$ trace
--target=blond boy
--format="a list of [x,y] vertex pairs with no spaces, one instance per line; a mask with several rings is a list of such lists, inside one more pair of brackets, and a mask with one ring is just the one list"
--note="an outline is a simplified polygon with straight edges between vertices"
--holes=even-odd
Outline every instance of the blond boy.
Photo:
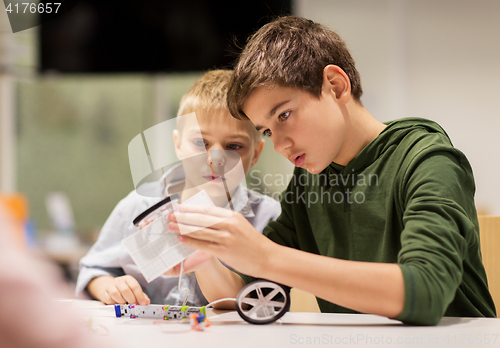
[[[239,201],[244,203],[238,209],[252,226],[261,231],[266,224],[277,217],[280,211],[279,203],[272,199],[245,188],[225,174],[238,161],[243,168],[244,177],[257,161],[263,148],[264,142],[249,121],[240,121],[231,117],[227,108],[226,96],[231,74],[230,70],[216,70],[207,73],[197,80],[181,100],[178,115],[178,126],[174,133],[175,152],[181,163],[168,170],[159,181],[147,184],[137,191],[148,192],[148,197],[132,192],[118,204],[104,225],[97,241],[80,263],[80,270],[76,290],[78,295],[87,291],[90,296],[107,304],[137,303],[142,304],[182,304],[185,295],[178,292],[177,285],[178,281],[177,277],[162,276],[148,284],[137,267],[121,245],[120,241],[138,230],[131,222],[136,216],[166,196],[178,194],[183,202],[203,188],[218,206],[238,206]],[[207,303],[197,284],[195,275],[183,275],[183,286],[191,289],[187,304],[200,306]],[[195,112],[196,118],[181,116]],[[226,185],[220,186],[223,180]],[[204,255],[200,253],[195,258]]]

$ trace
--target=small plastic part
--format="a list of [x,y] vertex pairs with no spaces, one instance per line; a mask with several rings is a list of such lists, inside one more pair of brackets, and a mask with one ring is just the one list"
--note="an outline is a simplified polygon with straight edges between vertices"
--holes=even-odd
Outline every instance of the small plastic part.
[[210,326],[210,322],[208,318],[204,317],[206,316],[202,314],[191,314],[189,318],[191,329],[198,331],[204,331],[205,328]]
[[[139,215],[133,220],[133,225],[138,226],[141,221],[150,214],[162,206],[170,202],[174,197],[173,196],[169,196],[164,199],[147,209]],[[176,195],[177,199],[178,195]]]
[[[283,316],[290,309],[290,298],[288,292],[280,285],[273,282],[262,280],[258,280],[248,284],[240,290],[236,299],[236,308],[240,316],[246,321],[253,324],[266,324],[274,322]],[[243,308],[249,306],[251,308]]]
[[121,311],[121,307],[120,305],[116,305],[114,306],[115,312],[115,314],[117,318],[121,317],[122,316]]

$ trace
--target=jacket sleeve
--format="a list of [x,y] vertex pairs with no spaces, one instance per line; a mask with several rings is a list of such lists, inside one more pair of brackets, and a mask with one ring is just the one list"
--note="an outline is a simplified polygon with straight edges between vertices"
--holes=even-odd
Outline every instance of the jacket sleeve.
[[399,203],[402,209],[404,229],[401,234],[401,249],[398,255],[398,261],[404,277],[405,299],[403,312],[396,318],[408,324],[425,325],[434,325],[438,323],[455,296],[456,291],[462,280],[463,266],[468,244],[478,233],[477,218],[474,205],[474,195],[475,187],[471,168],[465,157],[460,151],[449,147],[431,146],[417,155],[405,169],[400,185]]
[[75,290],[76,297],[81,297],[88,294],[86,288],[89,282],[94,278],[107,275],[115,277],[121,276],[125,274],[121,266],[120,260],[124,255],[124,250],[121,244],[122,239],[132,233],[136,228],[132,223],[132,215],[128,214],[131,203],[130,196],[120,202],[115,208],[101,229],[98,239],[86,255],[80,260],[79,267],[79,273]]

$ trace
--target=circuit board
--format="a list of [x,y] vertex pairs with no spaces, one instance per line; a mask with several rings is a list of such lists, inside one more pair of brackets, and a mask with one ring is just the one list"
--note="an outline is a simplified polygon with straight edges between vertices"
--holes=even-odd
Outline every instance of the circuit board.
[[121,317],[140,318],[148,318],[168,320],[179,320],[188,319],[193,314],[202,314],[206,316],[206,311],[205,306],[200,307],[186,306],[160,305],[144,305],[130,304],[128,305],[115,305],[115,314],[117,318]]

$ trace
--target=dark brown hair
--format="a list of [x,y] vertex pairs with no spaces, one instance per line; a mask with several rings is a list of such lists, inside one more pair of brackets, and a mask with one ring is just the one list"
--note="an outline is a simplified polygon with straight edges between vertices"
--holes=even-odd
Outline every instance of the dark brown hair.
[[339,66],[349,77],[351,85],[351,94],[356,101],[360,103],[362,92],[360,77],[354,62],[344,41],[331,29],[307,19],[294,16],[286,16],[277,19],[265,25],[252,35],[237,62],[228,90],[227,99],[229,110],[236,119],[248,119],[243,110],[243,106],[250,95],[256,88],[266,85],[272,86],[296,87],[304,90],[319,98],[321,94],[323,79],[323,69],[330,64]]

